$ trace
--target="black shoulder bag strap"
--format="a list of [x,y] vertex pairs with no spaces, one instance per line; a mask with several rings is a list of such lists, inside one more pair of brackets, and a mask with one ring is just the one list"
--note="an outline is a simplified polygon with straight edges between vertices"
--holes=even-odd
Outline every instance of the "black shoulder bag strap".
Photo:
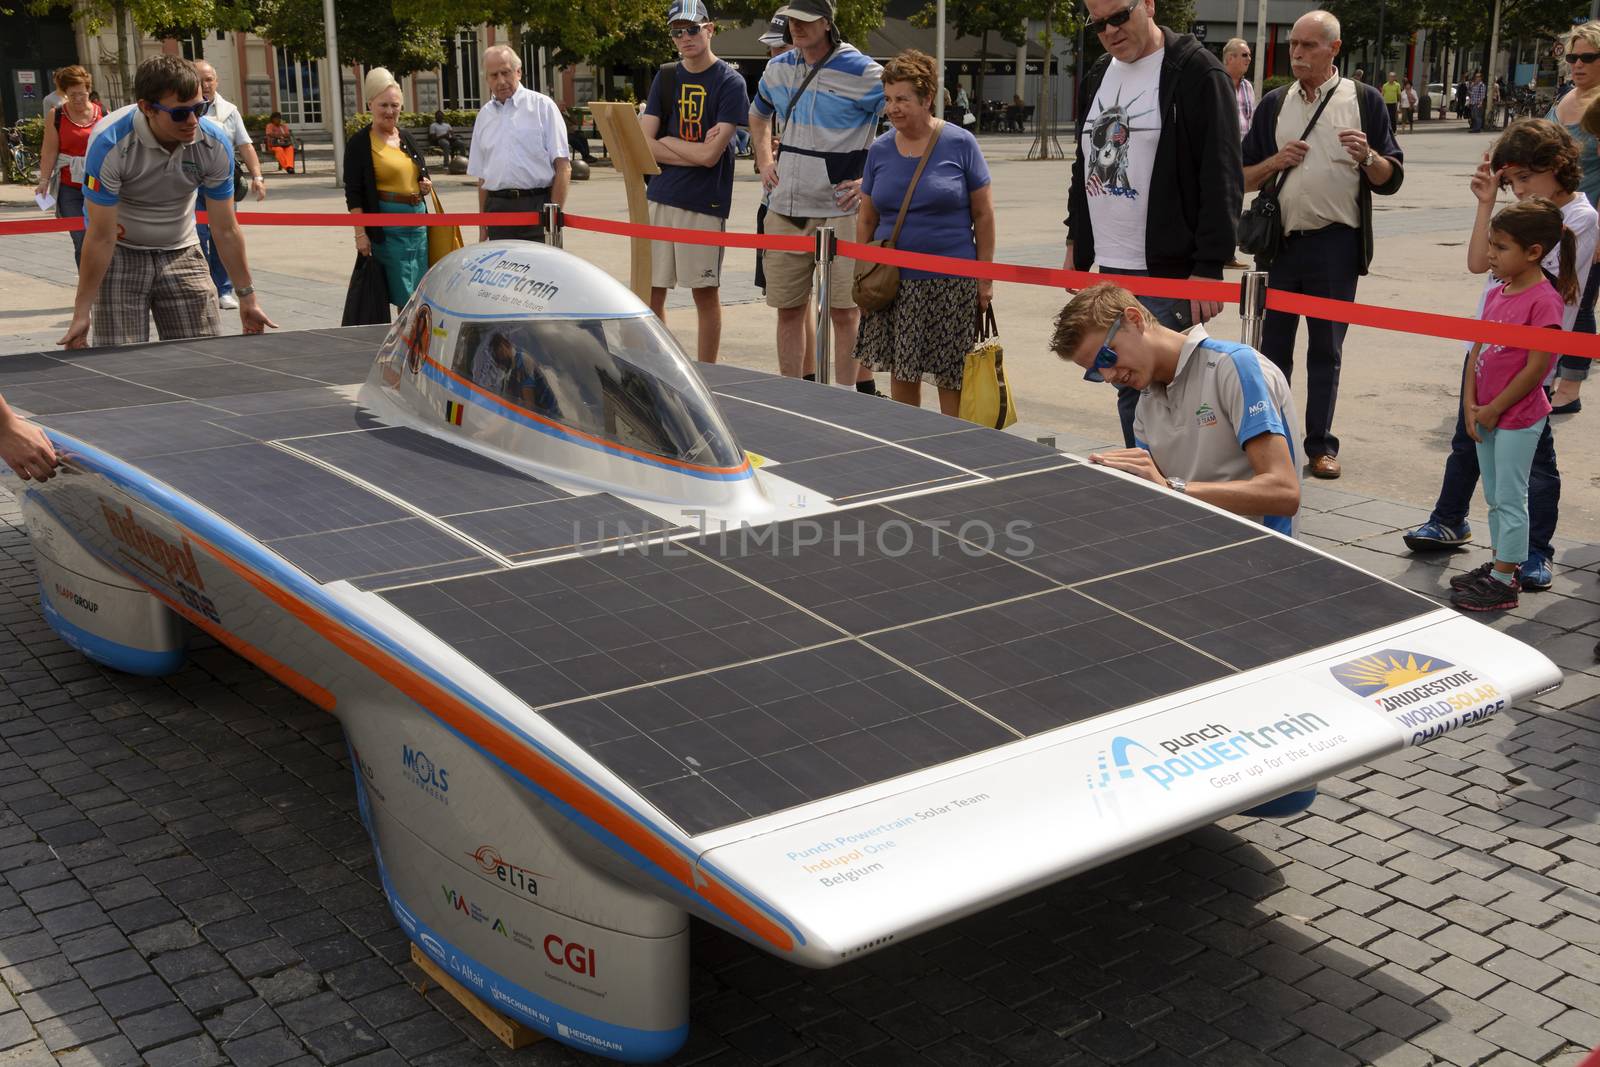
[[[1331,101],[1332,97],[1342,82],[1342,77],[1336,77],[1333,85],[1326,92],[1299,139],[1304,142],[1313,130],[1323,112]],[[1274,186],[1269,192],[1273,199],[1277,198],[1290,173],[1296,168],[1291,168],[1279,175]],[[1285,101],[1290,91],[1295,91],[1292,84],[1285,89]]]
[[670,114],[675,114],[678,106],[678,60],[660,65],[658,77],[662,80],[662,93],[663,119],[660,129],[663,137],[670,122]]
[[820,72],[837,49],[838,45],[833,45],[824,57],[810,70],[786,108],[784,118],[784,125],[787,126],[801,97],[814,79]]

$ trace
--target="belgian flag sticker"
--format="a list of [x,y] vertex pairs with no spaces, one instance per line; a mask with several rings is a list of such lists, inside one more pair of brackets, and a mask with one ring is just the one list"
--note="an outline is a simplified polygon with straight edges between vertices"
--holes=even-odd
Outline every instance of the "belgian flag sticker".
[[453,401],[447,401],[445,404],[445,417],[447,422],[452,425],[457,426],[462,425],[464,410],[464,404]]

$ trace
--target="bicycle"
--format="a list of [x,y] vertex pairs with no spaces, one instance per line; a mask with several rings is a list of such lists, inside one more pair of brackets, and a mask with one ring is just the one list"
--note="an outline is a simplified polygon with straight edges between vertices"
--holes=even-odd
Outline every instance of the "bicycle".
[[38,152],[26,144],[20,123],[6,129],[7,154],[6,159],[8,180],[30,186],[36,185],[38,180],[38,167],[40,160]]

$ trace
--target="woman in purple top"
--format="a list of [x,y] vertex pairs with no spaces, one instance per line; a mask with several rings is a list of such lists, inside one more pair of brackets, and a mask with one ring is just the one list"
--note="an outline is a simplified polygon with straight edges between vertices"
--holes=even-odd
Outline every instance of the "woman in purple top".
[[[893,128],[878,138],[868,151],[856,231],[877,240],[891,236],[902,199],[931,138],[937,138],[929,162],[918,182],[895,246],[900,250],[992,262],[996,231],[989,171],[974,136],[957,125],[941,123],[932,116],[936,77],[933,59],[920,51],[906,50],[883,65],[887,115]],[[937,385],[941,411],[958,416],[964,359],[977,339],[979,314],[989,304],[992,282],[901,268],[898,296],[887,308],[864,315],[854,354],[866,367],[891,373],[891,397],[906,404],[920,405],[923,379]]]

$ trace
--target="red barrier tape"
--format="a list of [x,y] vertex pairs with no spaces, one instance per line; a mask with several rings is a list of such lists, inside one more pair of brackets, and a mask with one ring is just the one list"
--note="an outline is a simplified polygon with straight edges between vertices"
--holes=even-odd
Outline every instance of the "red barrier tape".
[[[1265,305],[1270,310],[1409,334],[1502,345],[1600,359],[1600,336],[1484,322],[1476,319],[1365,305],[1268,289]],[[957,259],[841,240],[837,247],[842,256],[912,269],[1061,289],[1080,288],[1108,280],[1106,275],[1052,268]],[[528,226],[542,223],[540,213],[302,213],[245,211],[236,214],[243,225],[332,227],[351,226]],[[564,213],[563,224],[576,230],[689,244],[810,253],[815,243],[809,237],[684,230]],[[1118,275],[1113,280],[1136,295],[1238,304],[1240,288],[1233,282]],[[44,219],[0,222],[0,236],[82,230],[83,219]],[[197,220],[207,222],[204,211]]]

